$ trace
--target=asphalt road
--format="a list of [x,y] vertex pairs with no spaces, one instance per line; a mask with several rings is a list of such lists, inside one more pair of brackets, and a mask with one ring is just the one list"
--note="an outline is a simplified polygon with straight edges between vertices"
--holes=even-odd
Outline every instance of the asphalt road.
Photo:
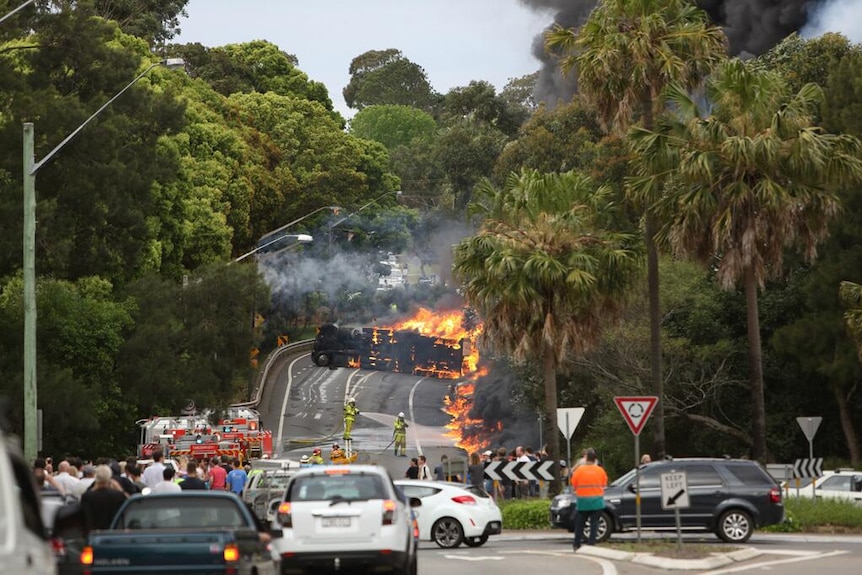
[[304,454],[310,455],[313,447],[320,447],[326,457],[333,442],[343,447],[343,407],[347,398],[354,397],[360,412],[352,431],[352,448],[359,453],[358,462],[375,463],[385,466],[394,477],[403,477],[410,458],[395,457],[392,445],[394,420],[399,412],[404,412],[409,426],[407,433],[408,457],[424,453],[431,468],[443,454],[464,459],[467,454],[454,446],[454,440],[447,436],[445,426],[451,419],[443,410],[444,398],[458,381],[416,377],[402,374],[341,368],[332,370],[315,366],[311,361],[308,352],[297,356],[287,357],[273,366],[265,383],[258,410],[266,427],[273,431],[273,455],[298,459]]

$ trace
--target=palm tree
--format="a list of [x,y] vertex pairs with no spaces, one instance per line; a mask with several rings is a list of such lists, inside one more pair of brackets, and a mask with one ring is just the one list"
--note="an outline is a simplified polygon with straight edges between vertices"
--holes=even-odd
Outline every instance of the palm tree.
[[[541,174],[535,170],[510,174],[500,191],[486,181],[476,190],[483,202],[471,206],[485,217],[478,234],[462,241],[455,248],[454,271],[463,282],[465,298],[483,318],[485,340],[521,361],[533,359],[541,361],[544,386],[545,437],[556,437],[557,384],[555,376],[569,354],[585,352],[596,342],[604,325],[618,317],[626,294],[637,280],[641,259],[635,236],[611,230],[617,210],[610,187],[596,185],[589,177],[573,172],[561,174]],[[558,460],[560,449],[557,441],[548,441],[551,460]],[[551,484],[553,494],[559,491],[559,480]]]
[[[557,27],[546,35],[546,48],[562,53],[561,68],[565,74],[577,68],[580,94],[596,108],[605,127],[624,131],[631,122],[640,120],[647,129],[653,129],[655,116],[664,109],[660,94],[665,86],[672,82],[694,88],[726,55],[726,38],[720,28],[710,25],[705,13],[687,0],[601,0],[585,23],[578,31]],[[648,197],[644,199],[644,230],[647,254],[650,330],[650,357],[653,391],[660,399],[654,414],[654,451],[661,458],[666,453],[665,445],[659,277],[657,248],[654,239],[657,224],[649,208],[656,197]]]
[[797,247],[809,261],[816,256],[816,245],[828,235],[828,223],[839,211],[839,202],[834,190],[862,179],[859,141],[851,136],[826,134],[812,124],[823,93],[815,84],[808,84],[793,96],[781,74],[756,70],[737,59],[723,63],[705,85],[705,97],[711,108],[708,116],[702,116],[697,101],[682,85],[672,85],[666,90],[671,112],[660,121],[656,131],[636,127],[632,132],[633,150],[639,161],[639,176],[631,180],[632,189],[647,191],[666,184],[664,194],[654,208],[668,220],[662,234],[678,254],[690,255],[714,268],[721,286],[729,290],[742,282],[746,299],[752,414],[752,456],[762,461],[768,457],[758,302],[758,288],[763,288],[767,279],[780,273],[786,248]]
[[[862,363],[862,285],[847,281],[841,281],[839,288],[839,294],[841,302],[845,309],[844,318],[847,331],[852,338],[856,345],[858,359]],[[836,389],[835,394],[839,409],[840,417],[845,436],[847,440],[851,462],[855,467],[862,459],[862,448],[858,439],[853,421],[849,398],[847,394]]]

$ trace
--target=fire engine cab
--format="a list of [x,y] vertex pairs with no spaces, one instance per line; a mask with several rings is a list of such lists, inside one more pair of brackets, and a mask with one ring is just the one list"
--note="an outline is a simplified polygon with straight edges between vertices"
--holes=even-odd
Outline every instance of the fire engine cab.
[[204,412],[199,415],[165,416],[155,416],[137,422],[140,430],[140,438],[138,446],[138,458],[150,458],[153,452],[160,449],[169,457],[185,457],[201,458],[218,456],[232,458],[237,457],[244,461],[257,458],[272,457],[272,432],[261,429],[260,415],[254,410],[246,408],[230,408],[224,419],[219,419],[217,425],[212,425],[212,412]]

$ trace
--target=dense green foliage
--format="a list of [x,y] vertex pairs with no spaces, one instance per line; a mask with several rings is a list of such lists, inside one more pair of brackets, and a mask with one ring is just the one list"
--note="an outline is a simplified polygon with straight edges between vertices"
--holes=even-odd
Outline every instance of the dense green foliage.
[[[647,67],[655,48],[683,47],[688,38],[677,35],[656,43],[667,23],[639,14],[634,30],[607,29],[623,44],[637,31],[646,41],[638,46],[617,45],[620,65],[597,57],[615,52],[596,44],[587,96],[552,109],[534,101],[535,74],[513,79],[501,91],[480,78],[440,94],[422,68],[395,49],[368,51],[349,62],[351,79],[343,94],[357,113],[349,125],[335,110],[325,86],[303,72],[291,46],[277,46],[264,40],[218,47],[173,43],[186,0],[58,0],[30,6],[0,26],[0,254],[0,395],[10,395],[15,425],[20,428],[22,400],[21,123],[35,122],[37,161],[161,55],[185,58],[187,74],[154,66],[37,172],[38,359],[39,406],[45,413],[45,451],[123,456],[135,442],[134,420],[160,412],[175,412],[190,399],[217,408],[244,398],[254,372],[248,361],[250,349],[272,347],[277,336],[306,337],[320,321],[337,317],[362,322],[392,309],[407,310],[416,302],[455,301],[454,283],[377,294],[367,276],[381,251],[418,255],[423,269],[450,281],[452,244],[479,229],[463,215],[490,187],[503,190],[510,174],[535,169],[538,178],[578,170],[620,208],[605,226],[611,232],[628,234],[644,225],[642,206],[627,201],[624,182],[634,172],[625,133],[606,134],[602,124],[637,122],[665,108],[656,88],[676,73],[692,81],[715,63],[713,50],[669,59],[665,73]],[[792,252],[783,253],[784,274],[770,274],[758,296],[762,345],[766,445],[772,458],[783,462],[808,455],[808,445],[794,417],[822,415],[814,453],[860,465],[859,340],[848,335],[838,286],[844,281],[862,285],[860,186],[847,184],[834,191],[840,206],[812,263]],[[752,406],[747,390],[750,362],[743,290],[720,291],[714,265],[706,268],[658,251],[666,451],[675,455],[751,455]],[[571,446],[596,445],[609,469],[621,472],[632,465],[632,437],[612,402],[615,395],[651,393],[652,384],[650,311],[647,285],[638,283],[618,322],[606,326],[598,339],[557,365],[557,405],[588,408]],[[791,37],[749,65],[781,73],[793,94],[812,81],[823,90],[822,105],[808,116],[828,133],[862,135],[862,48],[837,35],[810,40]],[[224,264],[255,248],[260,236],[323,207],[292,229],[313,234],[315,243],[290,251],[291,258],[261,260],[267,286],[253,266]],[[512,413],[535,413],[548,407],[541,364],[527,360],[511,367]],[[641,451],[656,453],[656,415],[641,435]],[[638,98],[636,78],[652,77],[650,98]],[[694,14],[684,6],[672,24],[683,23]],[[487,442],[494,443],[497,421],[488,421]],[[709,30],[704,39],[711,48],[722,40]],[[637,2],[641,5],[681,7],[676,3]],[[252,329],[255,313],[266,321]],[[549,418],[545,438],[556,433]],[[505,346],[489,340],[496,355]]]

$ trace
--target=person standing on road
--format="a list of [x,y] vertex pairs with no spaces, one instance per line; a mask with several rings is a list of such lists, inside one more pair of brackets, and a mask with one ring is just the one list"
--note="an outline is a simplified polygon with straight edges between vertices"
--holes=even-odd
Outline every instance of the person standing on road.
[[97,465],[95,471],[95,477],[92,487],[81,495],[81,508],[84,519],[84,528],[87,533],[93,530],[109,528],[116,513],[126,500],[127,496],[120,485],[113,478],[113,470],[107,465]]
[[406,422],[404,413],[400,412],[394,422],[394,430],[393,435],[395,446],[394,448],[396,456],[406,457],[406,430],[409,426]]
[[322,465],[325,463],[321,453],[321,449],[319,447],[315,447],[312,454],[308,459],[309,463],[313,465]]
[[220,460],[218,456],[211,458],[211,463],[209,471],[210,483],[210,489],[218,491],[226,489],[226,476],[227,474],[224,469],[220,464]]
[[207,486],[206,482],[200,478],[197,472],[198,470],[197,465],[195,461],[188,461],[186,471],[187,471],[186,476],[179,484],[182,490],[206,490]]
[[575,518],[573,547],[575,551],[579,549],[583,539],[585,523],[588,519],[590,523],[590,531],[587,544],[593,546],[596,542],[598,526],[600,515],[604,507],[604,491],[608,481],[607,475],[604,469],[598,465],[596,453],[593,448],[588,448],[585,453],[585,462],[577,467],[572,473],[571,484],[576,497],[577,507]]
[[405,478],[410,479],[418,479],[419,471],[418,462],[418,458],[413,457],[415,458],[411,458],[410,465],[406,471]]
[[162,461],[163,453],[161,450],[155,450],[152,454],[153,463],[145,469],[141,477],[142,480],[148,487],[153,488],[157,484],[163,480],[163,473],[165,466]]
[[343,440],[351,440],[351,432],[356,416],[360,413],[357,407],[355,398],[350,397],[344,407],[344,431]]
[[474,452],[470,454],[469,459],[468,473],[470,484],[479,488],[485,490],[484,466],[478,452]]
[[228,489],[237,495],[241,495],[248,478],[247,474],[242,467],[241,462],[239,458],[234,458],[232,462],[233,468],[231,472],[227,475],[226,484]]
[[433,480],[433,476],[429,467],[427,464],[427,459],[425,455],[419,455],[418,459],[419,469],[419,480]]

